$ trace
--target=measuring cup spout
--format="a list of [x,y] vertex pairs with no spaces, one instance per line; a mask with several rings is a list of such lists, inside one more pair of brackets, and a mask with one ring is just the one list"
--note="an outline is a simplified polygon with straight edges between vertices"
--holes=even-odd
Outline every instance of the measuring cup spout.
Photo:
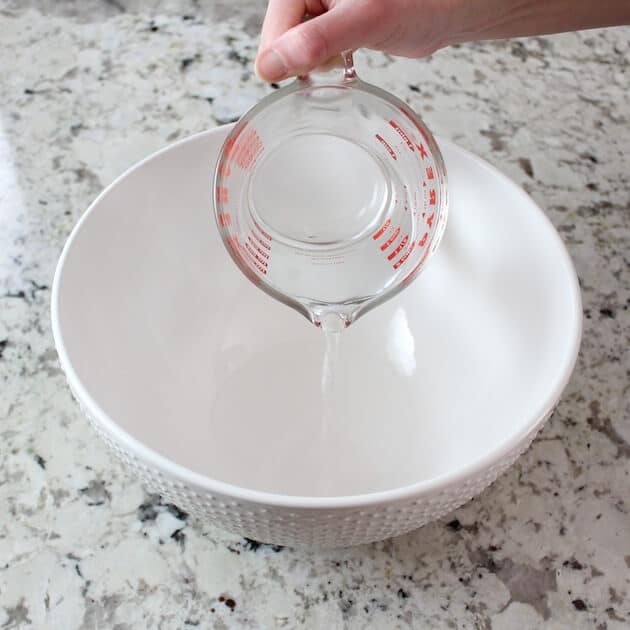
[[349,323],[343,313],[331,313],[326,314],[321,321],[321,325],[324,329],[337,332],[343,330]]
[[311,311],[311,319],[315,325],[327,331],[334,332],[340,332],[351,324],[354,318],[352,312],[345,309],[337,310],[338,309],[333,310],[329,308],[322,308]]

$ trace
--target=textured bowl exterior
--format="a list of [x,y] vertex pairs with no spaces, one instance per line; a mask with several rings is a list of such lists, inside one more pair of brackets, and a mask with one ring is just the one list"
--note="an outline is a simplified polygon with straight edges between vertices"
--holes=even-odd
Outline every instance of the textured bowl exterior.
[[71,392],[96,433],[131,473],[137,475],[149,490],[159,494],[186,512],[201,520],[223,529],[260,542],[293,547],[339,548],[369,543],[405,534],[447,514],[479,494],[507,470],[529,446],[552,412],[547,413],[515,446],[496,462],[461,481],[432,492],[420,492],[400,500],[349,508],[295,508],[241,500],[228,495],[209,491],[188,481],[180,479],[139,456],[113,435],[88,410],[77,392],[68,381]]

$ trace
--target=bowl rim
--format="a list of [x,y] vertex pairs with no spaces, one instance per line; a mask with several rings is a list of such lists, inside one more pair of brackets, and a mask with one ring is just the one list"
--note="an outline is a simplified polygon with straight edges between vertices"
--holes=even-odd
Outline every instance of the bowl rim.
[[53,336],[61,367],[71,389],[84,411],[116,442],[145,463],[179,481],[206,492],[253,504],[282,508],[310,510],[357,509],[380,505],[404,502],[422,495],[435,495],[480,475],[504,461],[521,446],[525,446],[527,437],[536,433],[548,418],[558,402],[573,373],[579,352],[583,326],[582,304],[578,278],[572,260],[564,243],[547,215],[524,190],[491,164],[474,154],[443,138],[436,136],[439,145],[459,152],[495,177],[508,184],[539,217],[551,232],[569,272],[567,287],[572,305],[572,336],[570,349],[559,367],[558,375],[548,396],[540,405],[532,420],[498,447],[459,469],[428,479],[396,488],[370,493],[335,496],[310,496],[286,495],[251,489],[218,480],[193,471],[148,447],[119,426],[98,404],[83,385],[71,362],[65,345],[60,318],[59,300],[60,284],[67,256],[84,223],[100,204],[106,195],[123,180],[153,160],[185,144],[198,142],[209,136],[227,134],[233,125],[224,125],[191,135],[166,146],[137,162],[107,185],[88,207],[73,228],[64,245],[54,273],[51,295],[51,319]]

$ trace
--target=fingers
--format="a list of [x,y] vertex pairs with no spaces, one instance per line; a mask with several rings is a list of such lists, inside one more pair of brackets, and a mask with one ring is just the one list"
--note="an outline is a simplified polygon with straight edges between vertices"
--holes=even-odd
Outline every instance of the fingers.
[[300,23],[306,11],[306,0],[269,0],[267,9],[262,29],[259,50],[262,51],[266,49],[268,45],[282,35],[286,31]]
[[[337,4],[330,10],[306,22],[294,24],[284,32],[274,26],[279,23],[275,18],[266,35],[265,40],[266,47],[261,46],[261,53],[257,60],[257,71],[260,77],[267,81],[278,81],[290,76],[308,72],[345,50],[358,48],[365,43],[366,36],[373,26],[373,22],[366,22],[366,12],[355,10],[359,3],[349,3]],[[282,27],[290,23],[296,15],[291,14],[291,20],[287,19],[287,1],[276,0],[276,3],[282,3],[285,14],[282,18]],[[283,32],[275,38],[270,35],[278,32]]]
[[262,28],[259,49],[261,51],[268,47],[272,42],[289,29],[299,24],[306,15],[311,16],[318,16],[326,10],[322,0],[269,0],[264,22]]
[[[265,71],[261,73],[259,65],[261,54],[276,40],[287,31],[299,24],[308,17],[314,17],[326,11],[326,0],[269,0],[268,6],[262,29],[258,54],[256,60],[256,73],[265,80],[272,81],[277,79],[265,77]],[[274,60],[269,58],[262,64],[274,77],[277,73],[273,71]]]

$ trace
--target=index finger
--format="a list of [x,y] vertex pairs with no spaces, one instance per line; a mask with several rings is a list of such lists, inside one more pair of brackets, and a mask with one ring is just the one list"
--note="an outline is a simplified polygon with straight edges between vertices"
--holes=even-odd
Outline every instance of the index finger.
[[260,52],[270,46],[272,42],[288,30],[301,23],[303,19],[306,15],[318,15],[324,12],[326,9],[321,0],[269,0],[268,6],[262,28],[259,48]]

